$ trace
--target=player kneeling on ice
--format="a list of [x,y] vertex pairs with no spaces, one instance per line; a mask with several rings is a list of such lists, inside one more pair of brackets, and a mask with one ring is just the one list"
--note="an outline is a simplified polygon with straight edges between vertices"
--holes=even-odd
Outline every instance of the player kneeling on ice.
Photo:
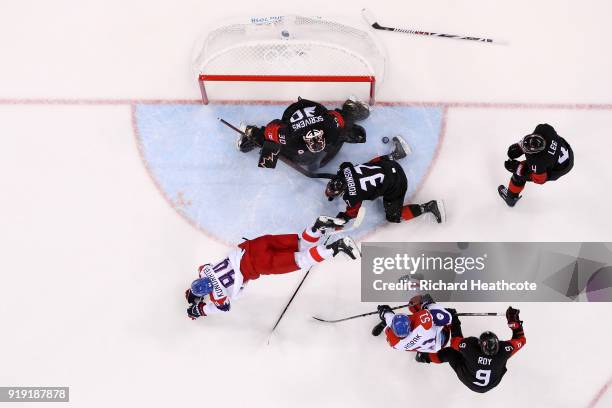
[[372,335],[378,336],[384,329],[388,344],[395,349],[406,351],[433,353],[444,347],[450,338],[450,331],[447,326],[451,323],[452,316],[450,312],[435,303],[429,294],[413,296],[408,304],[411,315],[401,314],[395,314],[388,305],[378,305],[378,311],[381,322],[373,328]]
[[507,322],[513,333],[512,338],[507,341],[500,341],[496,335],[489,331],[483,332],[479,338],[473,337],[464,338],[461,329],[461,323],[454,309],[448,309],[453,315],[451,326],[451,346],[434,353],[417,353],[416,361],[426,363],[449,363],[462,383],[473,391],[481,393],[487,392],[498,385],[506,372],[506,361],[526,344],[526,340],[523,329],[522,322],[519,317],[519,310],[509,307],[506,312]]
[[326,245],[321,243],[323,237],[328,230],[334,230],[344,224],[344,220],[324,216],[320,216],[313,226],[304,230],[300,238],[299,234],[265,235],[242,243],[225,258],[216,264],[205,264],[198,268],[199,278],[193,281],[190,288],[184,293],[189,304],[187,311],[188,316],[193,319],[219,312],[228,312],[231,306],[230,302],[240,296],[247,282],[257,279],[262,275],[284,274],[313,266],[340,253],[344,253],[356,260],[360,254],[355,242],[348,236]]
[[260,167],[275,168],[279,153],[297,164],[315,167],[321,167],[328,163],[339,151],[344,143],[365,143],[366,139],[365,129],[354,122],[364,120],[370,115],[369,107],[365,102],[350,100],[345,101],[341,109],[329,110],[319,103],[304,99],[299,99],[285,110],[281,119],[275,119],[264,127],[246,126],[244,133],[238,140],[237,146],[241,152],[249,152],[257,147],[261,148],[260,153]]
[[393,137],[394,151],[389,154],[377,157],[364,164],[354,165],[348,162],[342,163],[335,177],[328,182],[325,193],[330,201],[341,195],[347,206],[346,210],[339,213],[337,217],[348,221],[355,218],[364,200],[374,200],[382,196],[387,221],[397,223],[417,217],[424,213],[431,213],[439,224],[443,221],[443,210],[441,202],[433,200],[423,204],[413,204],[403,205],[408,186],[407,178],[403,169],[397,161],[406,157],[410,150],[405,141],[400,137]]
[[[557,133],[553,127],[548,124],[540,124],[535,129],[533,133],[525,136],[521,141],[510,146],[507,153],[509,158],[505,163],[505,168],[513,174],[507,188],[501,184],[498,188],[498,192],[508,206],[513,207],[521,197],[520,193],[524,189],[526,182],[530,181],[539,184],[543,184],[549,181],[554,181],[568,173],[572,169],[574,162],[574,154],[569,144],[561,137]],[[515,160],[524,154],[526,159],[522,161]]]

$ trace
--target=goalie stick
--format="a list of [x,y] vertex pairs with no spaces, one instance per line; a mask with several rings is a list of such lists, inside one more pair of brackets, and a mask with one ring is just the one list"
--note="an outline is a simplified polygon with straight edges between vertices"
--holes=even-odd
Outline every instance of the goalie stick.
[[[325,319],[318,317],[312,316],[315,320],[326,323],[335,323],[349,320],[376,314],[379,312],[377,311],[361,314],[339,319],[332,320],[330,319]],[[457,316],[504,316],[504,314],[497,313],[493,312],[475,312],[473,313],[467,312],[465,313],[457,313]],[[409,306],[409,304],[402,305],[391,308],[391,310],[395,310]]]
[[368,10],[364,8],[362,11],[362,15],[366,22],[374,29],[396,32],[408,34],[430,36],[462,40],[467,40],[487,43],[502,44],[506,44],[505,42],[488,38],[477,37],[440,33],[423,31],[383,26],[378,23],[374,15]]
[[[314,173],[307,170],[295,163],[289,159],[281,155],[277,158],[300,173],[310,178],[321,178],[330,179],[335,176],[335,174],[327,173]],[[219,121],[231,129],[242,135],[246,136],[245,133],[235,126],[228,122],[222,118],[217,118]]]

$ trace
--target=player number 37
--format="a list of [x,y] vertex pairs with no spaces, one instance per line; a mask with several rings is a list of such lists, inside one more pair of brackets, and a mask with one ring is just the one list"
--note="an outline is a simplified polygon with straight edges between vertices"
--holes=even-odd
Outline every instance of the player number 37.
[[478,380],[481,380],[479,381],[474,381],[473,383],[479,386],[483,387],[488,385],[490,380],[491,370],[478,370],[475,375]]

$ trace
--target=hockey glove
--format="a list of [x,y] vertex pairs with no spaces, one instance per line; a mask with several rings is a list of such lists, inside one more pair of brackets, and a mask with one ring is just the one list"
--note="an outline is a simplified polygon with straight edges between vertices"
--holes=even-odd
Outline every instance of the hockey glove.
[[202,298],[194,295],[191,291],[191,289],[187,289],[185,292],[185,297],[188,303],[191,304],[200,302]]
[[520,310],[512,308],[513,307],[509,306],[506,312],[506,316],[508,325],[509,328],[514,329],[515,329],[521,326],[523,322],[521,321],[519,316]]
[[258,167],[263,168],[275,168],[278,160],[281,148],[281,145],[266,140],[260,152],[260,156],[258,164]]
[[187,316],[193,320],[206,315],[204,311],[204,309],[205,303],[201,301],[200,302],[192,304],[187,308]]
[[512,173],[515,173],[517,170],[520,164],[520,162],[516,160],[506,160],[504,163],[504,168],[505,166],[506,170]]
[[434,301],[430,294],[426,294],[422,295],[417,295],[411,298],[409,302],[409,306],[408,307],[411,313],[416,313],[421,310],[425,308],[430,304],[434,303]]
[[349,215],[344,212],[339,212],[336,216],[336,218],[339,218],[345,220],[347,223],[355,217],[350,217]]
[[515,159],[519,157],[524,154],[524,153],[519,144],[515,143],[508,148],[508,150],[507,154],[510,159]]
[[422,363],[431,363],[431,360],[428,353],[421,352],[417,352],[415,358],[416,361]]
[[386,321],[381,321],[372,329],[371,334],[374,336],[379,336],[386,327]]
[[446,310],[450,313],[453,318],[457,316],[457,312],[456,309],[452,308],[445,308],[445,310]]
[[394,313],[390,307],[389,305],[378,305],[377,307],[378,315],[381,321],[386,321],[386,320],[384,316],[387,312]]

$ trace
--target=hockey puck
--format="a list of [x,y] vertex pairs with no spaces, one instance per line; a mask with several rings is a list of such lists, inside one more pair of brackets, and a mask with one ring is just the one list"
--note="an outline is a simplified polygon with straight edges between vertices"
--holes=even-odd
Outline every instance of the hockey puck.
[[382,138],[382,142],[385,144],[387,144],[389,142],[389,138],[385,136],[385,137]]

